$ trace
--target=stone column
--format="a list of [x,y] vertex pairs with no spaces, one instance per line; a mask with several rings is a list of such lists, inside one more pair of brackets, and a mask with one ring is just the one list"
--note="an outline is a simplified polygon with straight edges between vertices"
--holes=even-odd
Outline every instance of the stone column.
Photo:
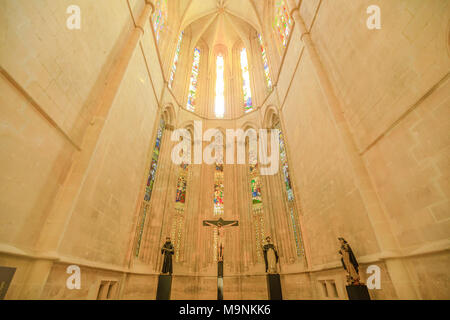
[[46,223],[43,227],[35,249],[42,255],[31,263],[29,271],[20,294],[20,299],[39,299],[53,265],[53,261],[58,259],[57,251],[62,240],[66,228],[70,220],[74,204],[82,187],[85,175],[109,112],[120,86],[132,57],[144,32],[144,26],[149,20],[153,7],[150,1],[146,0],[146,4],[143,9],[134,29],[131,33],[116,62],[107,77],[106,84],[98,100],[90,125],[86,130],[80,152],[74,155],[72,164],[63,186],[56,198]]
[[401,253],[396,240],[392,232],[387,218],[382,208],[378,197],[362,158],[361,158],[340,104],[335,94],[329,78],[312,40],[309,32],[299,12],[299,8],[296,4],[297,0],[288,0],[288,5],[291,11],[291,16],[295,23],[294,27],[298,29],[301,35],[301,39],[309,56],[318,80],[339,134],[347,153],[348,158],[353,171],[353,175],[354,181],[364,201],[370,221],[374,230],[381,253],[381,257],[385,262],[392,281],[397,293],[398,297],[402,299],[415,299],[419,298],[407,269],[402,262],[397,258]]

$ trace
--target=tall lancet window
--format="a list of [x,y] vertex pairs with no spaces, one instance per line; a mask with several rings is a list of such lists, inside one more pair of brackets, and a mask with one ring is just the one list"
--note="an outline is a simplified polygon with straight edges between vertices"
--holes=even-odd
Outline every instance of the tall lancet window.
[[291,221],[296,247],[297,256],[300,257],[303,251],[303,247],[302,243],[297,215],[295,207],[295,198],[292,186],[288,163],[287,155],[284,137],[281,129],[280,122],[274,127],[279,130],[280,161],[280,166],[282,170],[282,176],[286,192],[288,208],[289,212],[289,217]]
[[158,162],[161,146],[162,138],[164,131],[165,127],[165,123],[163,119],[161,119],[157,133],[155,145],[153,149],[150,167],[147,182],[145,188],[145,192],[143,201],[141,205],[140,214],[140,218],[138,227],[138,231],[136,249],[135,256],[138,257],[140,249],[146,217],[150,206],[150,202],[155,180],[157,170]]
[[252,98],[250,83],[250,79],[248,63],[247,55],[246,50],[244,47],[241,51],[240,56],[240,61],[242,73],[243,85],[244,112],[248,112],[253,109]]
[[172,66],[168,84],[169,88],[172,88],[172,84],[174,79],[178,61],[181,49],[181,46],[183,35],[184,32],[182,31],[179,36],[175,53]]
[[173,240],[175,248],[175,260],[176,262],[180,261],[181,257],[184,232],[185,212],[186,194],[188,174],[188,164],[182,163],[179,168],[175,200],[175,214],[172,219],[171,233],[171,237]]
[[161,32],[163,29],[167,20],[167,0],[157,0],[155,4],[155,10],[152,18],[154,31],[155,33],[157,42],[159,42],[160,36],[161,36]]
[[189,89],[186,109],[190,111],[195,111],[196,97],[197,88],[199,71],[200,57],[200,49],[196,48],[194,50],[194,56],[192,68],[192,73],[191,73]]
[[274,27],[278,34],[282,43],[283,47],[286,47],[289,37],[291,31],[292,21],[290,16],[286,5],[284,0],[276,0],[275,5],[275,16]]
[[216,61],[216,79],[215,102],[215,116],[218,118],[223,118],[224,116],[225,111],[224,100],[224,59],[222,55],[218,55]]
[[[257,260],[261,261],[262,258],[261,253],[261,248],[264,244],[265,234],[265,225],[263,211],[263,204],[261,192],[261,180],[257,163],[255,160],[255,164],[249,164],[249,173],[250,185],[252,204],[252,217],[254,230]],[[250,159],[256,160],[256,152],[249,150]]]
[[258,34],[258,39],[260,46],[263,63],[265,79],[266,79],[266,84],[269,91],[273,90],[272,89],[272,81],[271,79],[269,67],[268,60],[265,47],[262,36],[261,34]]

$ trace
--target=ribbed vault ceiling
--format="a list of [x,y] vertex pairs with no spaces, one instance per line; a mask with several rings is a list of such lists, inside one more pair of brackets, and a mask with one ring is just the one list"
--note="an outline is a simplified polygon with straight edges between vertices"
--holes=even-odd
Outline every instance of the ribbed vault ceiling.
[[209,48],[214,48],[219,45],[225,46],[230,50],[238,40],[242,40],[246,46],[248,41],[250,34],[256,30],[261,30],[259,17],[252,0],[180,0],[178,14],[181,19],[181,30],[189,30],[193,38],[192,46],[196,46],[200,39],[206,42]]

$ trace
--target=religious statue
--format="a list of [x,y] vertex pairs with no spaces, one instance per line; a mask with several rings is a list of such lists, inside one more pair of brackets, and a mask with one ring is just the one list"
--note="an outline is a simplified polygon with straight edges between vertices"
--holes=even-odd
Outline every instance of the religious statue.
[[168,273],[171,275],[173,271],[172,256],[174,253],[174,247],[171,241],[170,237],[166,237],[166,241],[163,246],[161,250],[161,254],[164,254],[164,258],[163,262],[162,271],[163,274]]
[[350,246],[344,238],[340,237],[338,239],[341,245],[341,249],[338,251],[341,256],[341,261],[344,268],[347,272],[347,285],[363,285],[360,280],[359,271],[359,266],[355,256]]
[[220,219],[215,221],[213,220],[204,220],[203,223],[204,226],[208,226],[217,227],[217,255],[218,261],[223,261],[224,241],[224,229],[230,227],[234,226],[238,226],[238,221],[226,221],[221,218]]
[[264,258],[265,262],[265,270],[270,274],[276,274],[277,272],[277,264],[279,259],[277,251],[274,245],[271,241],[270,235],[266,237],[266,242],[267,242],[263,247]]

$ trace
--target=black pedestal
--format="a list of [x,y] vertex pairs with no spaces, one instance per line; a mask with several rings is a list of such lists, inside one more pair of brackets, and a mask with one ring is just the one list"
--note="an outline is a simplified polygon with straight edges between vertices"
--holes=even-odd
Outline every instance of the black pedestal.
[[346,290],[349,298],[349,300],[370,300],[370,297],[367,286],[363,285],[349,285],[351,286],[346,286]]
[[217,294],[217,300],[223,300],[223,261],[219,261],[218,264],[218,270]]
[[279,274],[267,274],[267,283],[269,300],[282,300],[282,294],[280,276]]
[[172,276],[170,275],[161,275],[159,276],[158,285],[156,299],[157,300],[170,300],[171,290]]

